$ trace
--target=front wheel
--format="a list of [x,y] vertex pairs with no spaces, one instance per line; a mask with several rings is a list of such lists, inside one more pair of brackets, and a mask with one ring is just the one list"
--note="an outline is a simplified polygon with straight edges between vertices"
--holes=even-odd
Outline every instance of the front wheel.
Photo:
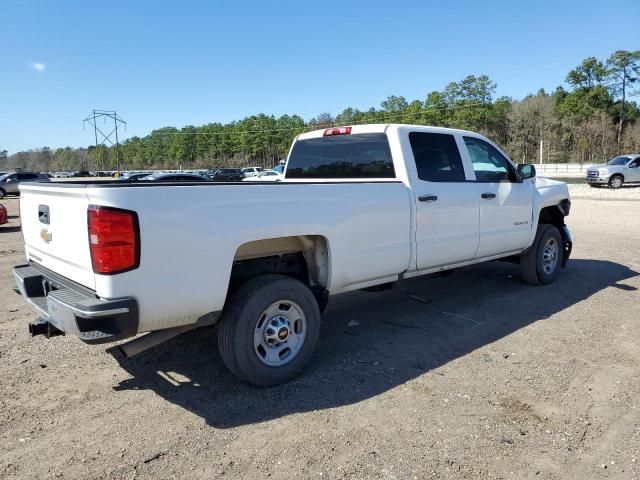
[[218,332],[218,341],[220,353],[224,363],[233,374],[253,385],[267,387],[287,382],[301,372],[312,356],[319,337],[321,316],[316,299],[308,287],[296,279],[282,275],[262,275],[248,281],[231,298],[223,313]]
[[1,188],[0,189],[0,199],[4,198],[6,194],[5,190]]
[[624,182],[623,176],[619,175],[614,175],[610,178],[609,182],[609,186],[614,189],[616,189],[621,188]]
[[534,242],[530,249],[520,257],[520,269],[523,280],[527,283],[535,285],[546,285],[555,281],[562,263],[564,253],[563,242],[560,232],[556,226],[548,224],[540,224],[537,231]]

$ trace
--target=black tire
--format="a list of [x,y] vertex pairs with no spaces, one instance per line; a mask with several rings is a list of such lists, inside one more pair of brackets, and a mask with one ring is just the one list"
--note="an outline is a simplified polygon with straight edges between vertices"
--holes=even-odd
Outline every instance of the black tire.
[[[218,331],[218,341],[220,353],[224,363],[231,372],[239,378],[253,385],[264,387],[274,386],[289,381],[300,373],[312,357],[319,337],[321,316],[316,299],[308,287],[296,279],[282,275],[269,274],[256,277],[241,286],[227,303],[223,312]],[[259,358],[254,345],[254,334],[262,313],[273,303],[287,300],[296,303],[302,310],[306,318],[305,337],[300,348],[294,358],[284,365],[275,367],[267,365]]]
[[616,189],[622,187],[623,183],[624,185],[624,180],[623,176],[619,174],[616,174],[611,176],[608,183],[610,188]]
[[[523,280],[527,283],[534,285],[546,285],[552,283],[557,278],[563,259],[564,254],[563,241],[560,232],[556,226],[548,224],[539,224],[533,244],[528,251],[520,256],[520,269]],[[557,248],[555,266],[550,272],[545,268],[544,261],[544,252],[545,246],[552,238]]]
[[1,188],[0,189],[0,199],[4,198],[6,194],[5,190]]

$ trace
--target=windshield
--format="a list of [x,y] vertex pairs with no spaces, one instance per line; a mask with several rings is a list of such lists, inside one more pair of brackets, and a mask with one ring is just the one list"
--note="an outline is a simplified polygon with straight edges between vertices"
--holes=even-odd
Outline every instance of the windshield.
[[607,161],[607,165],[626,165],[626,163],[630,161],[630,157],[620,156],[616,157],[608,162]]
[[12,174],[2,174],[4,175],[0,175],[0,181],[2,181],[9,177]]

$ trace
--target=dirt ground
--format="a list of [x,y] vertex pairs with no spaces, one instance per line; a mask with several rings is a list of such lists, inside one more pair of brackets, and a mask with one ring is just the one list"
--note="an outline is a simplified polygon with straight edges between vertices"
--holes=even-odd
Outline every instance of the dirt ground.
[[640,186],[615,191],[572,184],[573,206],[568,222],[575,240],[573,258],[554,286],[532,287],[521,283],[516,265],[498,262],[473,267],[444,278],[414,279],[383,293],[356,292],[335,297],[326,313],[317,355],[301,377],[274,389],[255,389],[240,382],[224,369],[217,351],[215,329],[190,332],[128,361],[112,354],[103,346],[88,346],[73,337],[29,338],[26,325],[35,315],[24,299],[14,292],[11,267],[24,259],[15,198],[1,200],[11,214],[9,225],[0,226],[0,479],[89,478],[445,478],[565,479],[640,478],[640,193]]

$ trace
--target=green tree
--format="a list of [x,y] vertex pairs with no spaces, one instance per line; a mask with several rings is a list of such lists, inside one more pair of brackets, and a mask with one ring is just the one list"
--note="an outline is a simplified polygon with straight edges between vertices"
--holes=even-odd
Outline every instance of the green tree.
[[619,111],[617,138],[617,144],[620,146],[625,115],[625,106],[627,91],[640,78],[640,50],[630,52],[622,50],[618,50],[611,55],[607,60],[608,74],[612,95],[616,96],[621,95]]
[[598,84],[601,84],[607,75],[607,70],[604,64],[595,57],[588,57],[577,67],[569,72],[566,78],[567,83],[568,83],[574,87],[591,88]]

